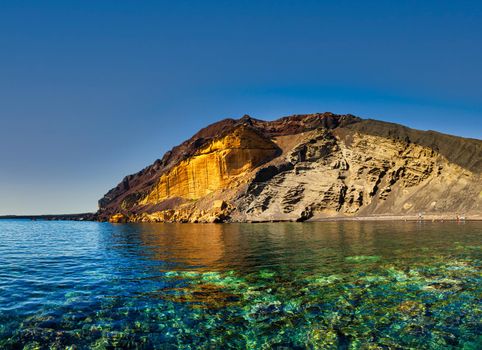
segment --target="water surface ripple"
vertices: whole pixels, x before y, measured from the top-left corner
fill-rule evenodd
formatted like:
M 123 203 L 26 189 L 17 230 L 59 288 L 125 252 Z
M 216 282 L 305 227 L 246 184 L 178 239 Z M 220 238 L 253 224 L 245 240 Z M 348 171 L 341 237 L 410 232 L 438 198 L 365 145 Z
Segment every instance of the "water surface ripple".
M 221 349 L 234 348 L 259 349 L 482 349 L 481 252 L 482 223 L 345 222 L 337 223 L 209 224 L 130 224 L 116 225 L 92 222 L 58 222 L 15 220 L 2 220 L 0 224 L 0 349 L 7 349 L 178 349 Z

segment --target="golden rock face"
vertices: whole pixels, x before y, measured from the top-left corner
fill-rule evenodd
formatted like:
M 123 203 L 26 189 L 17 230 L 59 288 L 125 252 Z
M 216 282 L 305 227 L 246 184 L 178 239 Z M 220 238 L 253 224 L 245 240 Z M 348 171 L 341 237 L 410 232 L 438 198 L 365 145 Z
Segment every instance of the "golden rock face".
M 414 216 L 421 212 L 442 217 L 464 212 L 471 217 L 481 217 L 482 199 L 482 182 L 481 141 L 409 129 L 399 125 L 374 121 L 351 120 L 351 123 L 334 123 L 345 118 L 340 116 L 324 124 L 324 115 L 302 115 L 266 122 L 243 117 L 239 120 L 226 120 L 210 125 L 174 149 L 162 159 L 138 173 L 127 177 L 116 187 L 107 193 L 100 202 L 99 218 L 113 222 L 245 222 L 288 220 L 295 221 L 314 220 L 332 217 L 385 215 Z
M 116 213 L 109 218 L 109 222 L 114 223 L 123 223 L 127 222 L 128 218 L 124 215 L 121 213 Z
M 242 126 L 223 138 L 214 141 L 200 150 L 193 156 L 181 162 L 160 178 L 156 186 L 140 203 L 142 205 L 155 204 L 172 197 L 179 197 L 192 200 L 201 198 L 214 191 L 228 187 L 230 182 L 237 177 L 242 175 L 276 156 L 279 148 L 270 140 L 264 138 L 249 128 Z

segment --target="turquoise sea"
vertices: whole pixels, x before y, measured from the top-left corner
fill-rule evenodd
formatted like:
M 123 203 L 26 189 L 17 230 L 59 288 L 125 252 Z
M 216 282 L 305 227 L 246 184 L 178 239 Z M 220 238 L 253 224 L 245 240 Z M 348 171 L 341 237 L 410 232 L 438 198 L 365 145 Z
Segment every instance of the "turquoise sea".
M 482 349 L 482 273 L 482 223 L 350 222 L 244 224 L 114 224 L 91 222 L 4 220 L 0 222 L 0 349 L 350 349 Z

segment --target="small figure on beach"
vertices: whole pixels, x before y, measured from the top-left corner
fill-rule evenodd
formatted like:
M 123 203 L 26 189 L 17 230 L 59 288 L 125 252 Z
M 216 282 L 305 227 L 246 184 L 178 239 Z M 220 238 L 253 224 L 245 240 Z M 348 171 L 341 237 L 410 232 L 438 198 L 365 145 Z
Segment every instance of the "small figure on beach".
M 460 215 L 460 217 L 457 213 L 456 217 L 456 221 L 458 222 L 465 221 L 466 219 L 465 215 L 463 214 Z

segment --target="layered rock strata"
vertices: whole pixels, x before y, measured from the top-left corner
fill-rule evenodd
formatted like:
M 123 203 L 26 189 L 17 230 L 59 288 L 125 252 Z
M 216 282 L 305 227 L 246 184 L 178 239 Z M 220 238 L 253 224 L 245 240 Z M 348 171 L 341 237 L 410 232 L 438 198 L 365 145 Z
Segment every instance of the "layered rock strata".
M 115 222 L 140 221 L 171 222 L 229 222 L 289 220 L 294 221 L 314 220 L 330 217 L 342 217 L 376 215 L 407 215 L 419 213 L 455 213 L 480 214 L 482 210 L 482 140 L 466 139 L 434 132 L 413 130 L 400 125 L 370 120 L 363 120 L 354 116 L 324 113 L 286 117 L 273 121 L 262 121 L 246 116 L 238 120 L 226 119 L 207 127 L 151 165 L 138 173 L 127 177 L 99 201 L 98 219 Z

